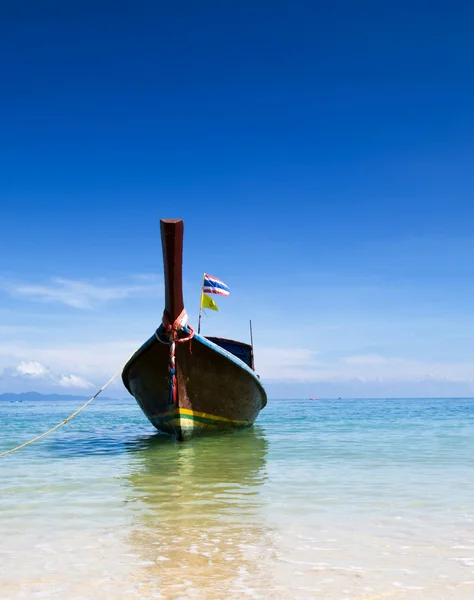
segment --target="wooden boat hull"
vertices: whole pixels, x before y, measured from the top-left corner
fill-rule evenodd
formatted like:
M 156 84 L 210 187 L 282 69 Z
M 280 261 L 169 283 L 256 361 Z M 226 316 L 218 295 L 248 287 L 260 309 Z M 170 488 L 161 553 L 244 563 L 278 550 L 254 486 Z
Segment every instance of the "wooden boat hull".
M 137 351 L 124 368 L 122 376 L 125 385 L 152 424 L 160 431 L 174 435 L 179 441 L 187 440 L 196 436 L 251 427 L 267 400 L 266 394 L 257 376 L 250 367 L 234 355 L 202 336 L 195 334 L 191 341 L 176 344 L 176 367 L 177 387 L 176 402 L 170 402 L 168 361 L 170 345 L 161 341 L 156 335 L 151 338 Z

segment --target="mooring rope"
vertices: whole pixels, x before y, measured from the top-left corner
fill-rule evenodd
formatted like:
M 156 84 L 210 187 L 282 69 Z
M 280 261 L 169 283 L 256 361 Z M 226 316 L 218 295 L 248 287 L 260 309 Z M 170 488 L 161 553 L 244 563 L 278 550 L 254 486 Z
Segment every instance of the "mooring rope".
M 105 389 L 109 386 L 112 382 L 122 371 L 123 367 L 121 367 L 109 380 L 106 384 L 105 384 L 83 405 L 77 410 L 68 417 L 61 422 L 42 434 L 16 447 L 6 451 L 0 454 L 0 458 L 12 453 L 31 444 L 48 435 L 60 427 L 67 423 L 76 416 L 82 411 Z

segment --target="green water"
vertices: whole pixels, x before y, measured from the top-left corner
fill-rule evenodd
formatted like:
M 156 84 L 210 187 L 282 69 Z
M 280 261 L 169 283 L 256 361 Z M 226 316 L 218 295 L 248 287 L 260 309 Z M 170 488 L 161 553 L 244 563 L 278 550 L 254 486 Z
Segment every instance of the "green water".
M 348 598 L 474 598 L 474 400 L 439 400 L 271 401 L 252 430 L 180 444 L 155 432 L 134 402 L 98 400 L 72 422 L 37 444 L 0 460 L 0 599 L 41 598 L 127 598 Z M 44 401 L 0 404 L 0 452 L 26 440 L 60 421 L 78 406 L 74 402 Z

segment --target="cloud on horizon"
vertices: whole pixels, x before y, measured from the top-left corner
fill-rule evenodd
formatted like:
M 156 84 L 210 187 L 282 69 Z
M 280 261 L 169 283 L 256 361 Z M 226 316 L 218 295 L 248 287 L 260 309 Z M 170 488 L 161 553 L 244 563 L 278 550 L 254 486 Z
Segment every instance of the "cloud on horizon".
M 137 340 L 121 341 L 110 341 L 112 342 L 59 345 L 52 347 L 28 344 L 20 341 L 4 343 L 0 347 L 0 389 L 5 392 L 16 391 L 28 391 L 32 389 L 31 384 L 35 383 L 36 391 L 58 391 L 58 388 L 66 388 L 89 389 L 103 385 L 125 362 L 140 345 Z M 114 383 L 114 387 L 120 388 L 126 393 L 118 377 Z
M 433 380 L 474 383 L 474 362 L 435 362 L 416 360 L 400 357 L 387 357 L 375 354 L 370 354 L 353 355 L 327 360 L 322 353 L 300 348 L 261 348 L 256 351 L 256 364 L 262 379 L 274 381 L 344 382 L 353 380 L 363 382 L 402 382 L 429 381 Z
M 66 388 L 89 389 L 95 385 L 78 375 L 61 373 L 59 374 L 54 372 L 37 361 L 21 361 L 15 369 L 4 369 L 3 377 L 19 378 L 28 381 L 36 381 L 41 380 L 52 385 Z
M 314 390 L 308 395 L 322 395 L 318 390 L 329 390 L 334 395 L 347 395 L 351 388 L 360 395 L 373 395 L 375 389 L 378 395 L 398 395 L 404 390 L 420 390 L 426 383 L 426 389 L 441 390 L 462 390 L 465 395 L 474 389 L 474 363 L 467 362 L 451 363 L 426 362 L 397 357 L 386 357 L 379 355 L 353 355 L 329 361 L 320 353 L 301 348 L 264 348 L 256 348 L 256 360 L 257 372 L 273 397 L 296 397 L 298 390 Z M 34 347 L 23 344 L 0 347 L 0 378 L 3 391 L 30 390 L 32 383 L 41 384 L 41 390 L 55 391 L 59 388 L 84 389 L 98 388 L 117 371 L 140 344 L 137 340 L 115 340 L 117 341 L 85 344 L 71 344 L 59 347 Z M 119 376 L 112 387 L 126 393 Z
M 22 282 L 0 277 L 0 292 L 36 303 L 26 308 L 16 301 L 0 310 L 0 390 L 5 391 L 28 391 L 34 386 L 36 391 L 51 392 L 66 388 L 75 389 L 90 389 L 99 387 L 121 368 L 131 354 L 153 333 L 161 308 L 157 310 L 155 300 L 163 291 L 162 279 L 155 274 L 142 274 L 120 279 L 100 278 L 89 280 L 66 278 L 50 278 L 40 283 Z M 404 390 L 426 390 L 427 395 L 438 389 L 445 394 L 474 390 L 474 348 L 448 337 L 468 333 L 470 322 L 463 318 L 441 330 L 438 321 L 421 321 L 410 316 L 395 323 L 351 314 L 351 318 L 342 324 L 338 321 L 307 322 L 304 336 L 283 338 L 263 315 L 255 351 L 257 372 L 273 397 L 300 397 L 304 390 L 314 390 L 309 395 L 321 395 L 326 388 L 334 396 L 350 394 L 351 389 L 360 396 L 400 394 Z M 222 326 L 227 337 L 239 337 L 242 333 L 241 321 L 232 315 Z M 122 395 L 127 394 L 118 377 L 111 386 Z M 111 303 L 133 297 L 134 302 L 111 309 Z M 69 311 L 57 310 L 60 305 L 78 309 L 73 320 Z M 137 309 L 136 305 L 142 297 L 151 298 Z M 432 337 L 426 335 L 436 329 Z M 449 353 L 444 349 L 449 342 Z

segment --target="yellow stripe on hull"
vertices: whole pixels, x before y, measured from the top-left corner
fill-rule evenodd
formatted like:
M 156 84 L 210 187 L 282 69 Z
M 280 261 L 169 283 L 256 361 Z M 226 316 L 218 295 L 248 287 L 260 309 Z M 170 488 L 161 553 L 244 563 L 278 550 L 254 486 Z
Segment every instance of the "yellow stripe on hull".
M 179 427 L 185 429 L 200 427 L 207 428 L 214 428 L 218 427 L 218 424 L 208 423 L 193 421 L 188 418 L 175 418 L 175 419 L 164 421 L 159 425 L 164 426 Z
M 189 420 L 194 420 L 205 426 L 201 419 L 208 419 L 217 422 L 233 424 L 242 426 L 250 423 L 248 420 L 235 420 L 211 414 L 183 408 L 176 408 L 164 413 L 160 413 L 152 416 L 152 419 L 158 419 L 156 420 L 167 418 L 174 416 L 178 417 L 180 421 L 184 421 L 184 425 L 189 425 Z M 174 423 L 174 419 L 166 422 Z

